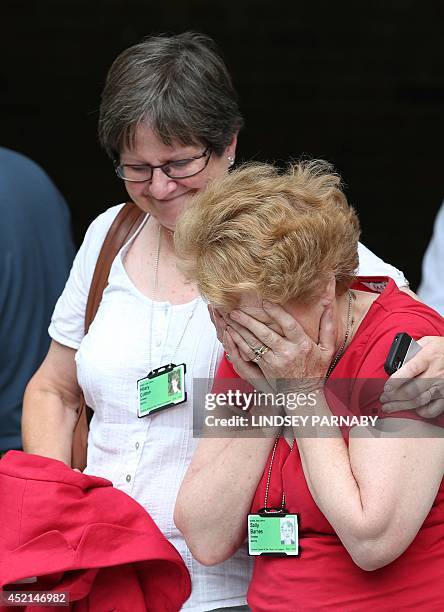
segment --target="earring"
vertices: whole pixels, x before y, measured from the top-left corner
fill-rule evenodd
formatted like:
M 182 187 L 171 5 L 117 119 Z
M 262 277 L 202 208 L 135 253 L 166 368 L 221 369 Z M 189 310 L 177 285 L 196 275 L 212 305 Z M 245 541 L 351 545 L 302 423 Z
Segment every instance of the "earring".
M 234 158 L 232 156 L 228 156 L 227 158 L 229 162 L 229 167 L 233 166 L 235 162 Z

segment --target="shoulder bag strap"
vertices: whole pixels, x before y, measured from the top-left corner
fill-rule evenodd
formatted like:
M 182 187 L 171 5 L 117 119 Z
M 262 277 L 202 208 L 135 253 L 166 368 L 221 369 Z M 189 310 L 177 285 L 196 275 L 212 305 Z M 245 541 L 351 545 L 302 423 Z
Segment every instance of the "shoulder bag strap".
M 145 214 L 135 203 L 129 202 L 122 207 L 109 229 L 104 241 L 97 260 L 88 296 L 85 317 L 84 329 L 86 334 L 98 310 L 104 290 L 108 283 L 108 278 L 112 263 L 122 247 L 135 233 L 143 220 Z M 74 430 L 72 452 L 72 467 L 83 470 L 86 465 L 87 443 L 89 425 L 93 412 L 86 404 L 82 393 L 80 399 L 80 403 L 77 422 Z

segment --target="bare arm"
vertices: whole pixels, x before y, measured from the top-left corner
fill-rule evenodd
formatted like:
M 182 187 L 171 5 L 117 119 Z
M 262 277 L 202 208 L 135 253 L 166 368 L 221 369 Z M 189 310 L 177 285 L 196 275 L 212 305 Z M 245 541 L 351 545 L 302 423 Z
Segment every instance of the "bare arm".
M 246 438 L 242 431 L 233 433 L 231 438 L 209 438 L 201 440 L 186 474 L 177 498 L 173 521 L 183 534 L 194 557 L 203 565 L 212 565 L 223 561 L 232 556 L 245 540 L 247 527 L 247 518 L 256 489 L 263 472 L 269 454 L 274 442 L 273 431 L 265 438 Z M 239 375 L 246 379 L 253 377 L 257 384 L 260 372 L 256 367 L 243 361 L 234 343 L 229 339 L 224 345 L 231 355 L 230 359 Z
M 347 448 L 342 437 L 300 438 L 298 444 L 305 476 L 314 500 L 333 527 L 356 564 L 367 571 L 377 569 L 391 562 L 401 555 L 416 536 L 434 501 L 443 477 L 444 465 L 444 442 L 439 428 L 423 422 L 397 419 L 385 419 L 378 434 L 370 428 L 354 428 Z M 322 408 L 322 398 L 317 407 L 316 414 L 331 416 L 326 401 Z M 390 425 L 396 423 L 396 433 L 390 433 Z
M 37 454 L 57 459 L 71 465 L 72 436 L 77 417 L 77 411 L 79 407 L 80 390 L 77 381 L 75 359 L 75 350 L 52 341 L 47 355 L 42 364 L 28 384 L 25 392 L 23 408 L 22 425 L 23 447 L 26 452 Z
M 274 442 L 274 438 L 258 439 L 234 438 L 218 439 L 205 439 L 201 441 L 185 477 L 178 496 L 173 520 L 183 534 L 194 557 L 203 565 L 212 565 L 223 561 L 233 555 L 243 542 L 246 535 L 247 517 L 257 485 L 263 472 L 268 455 Z

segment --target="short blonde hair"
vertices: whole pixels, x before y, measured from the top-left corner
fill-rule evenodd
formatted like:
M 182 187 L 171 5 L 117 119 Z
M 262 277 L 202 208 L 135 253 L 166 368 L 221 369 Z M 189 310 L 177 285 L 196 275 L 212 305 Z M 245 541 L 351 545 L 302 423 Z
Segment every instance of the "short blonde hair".
M 314 160 L 292 164 L 284 174 L 271 165 L 254 163 L 247 164 L 210 183 L 207 189 L 192 199 L 177 224 L 175 232 L 175 244 L 181 267 L 187 277 L 196 281 L 200 292 L 208 301 L 219 306 L 235 307 L 242 292 L 255 291 L 259 297 L 277 303 L 284 303 L 292 299 L 308 303 L 320 296 L 332 274 L 336 279 L 338 293 L 342 293 L 353 281 L 358 264 L 359 223 L 355 211 L 349 206 L 341 188 L 341 180 L 326 161 Z

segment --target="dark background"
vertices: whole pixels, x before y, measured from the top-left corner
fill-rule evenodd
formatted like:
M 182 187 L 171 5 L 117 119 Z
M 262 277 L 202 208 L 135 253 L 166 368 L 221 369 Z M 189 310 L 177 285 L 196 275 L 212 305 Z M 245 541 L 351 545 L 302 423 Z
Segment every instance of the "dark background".
M 149 33 L 176 33 L 192 28 L 212 35 L 223 50 L 237 88 L 246 125 L 241 134 L 237 159 L 282 160 L 303 155 L 325 158 L 334 163 L 346 182 L 348 199 L 357 208 L 363 228 L 362 241 L 384 259 L 403 269 L 415 288 L 419 282 L 421 259 L 431 235 L 433 220 L 444 194 L 444 157 L 443 130 L 444 76 L 443 39 L 444 1 L 411 0 L 254 2 L 229 0 L 160 0 L 156 2 L 137 0 L 1 0 L 0 145 L 28 154 L 45 168 L 60 188 L 71 206 L 75 237 L 78 245 L 89 222 L 105 208 L 124 199 L 125 193 L 96 137 L 97 108 L 106 72 L 117 53 Z

